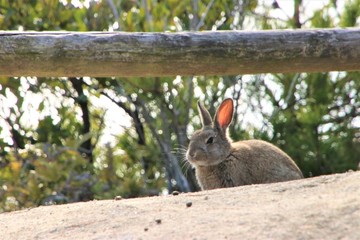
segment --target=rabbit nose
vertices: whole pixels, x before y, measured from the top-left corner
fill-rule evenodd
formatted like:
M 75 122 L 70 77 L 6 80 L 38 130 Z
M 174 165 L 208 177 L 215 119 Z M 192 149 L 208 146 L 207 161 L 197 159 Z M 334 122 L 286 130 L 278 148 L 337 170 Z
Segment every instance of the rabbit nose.
M 194 158 L 196 157 L 196 151 L 189 149 L 188 154 L 189 157 L 193 159 Z

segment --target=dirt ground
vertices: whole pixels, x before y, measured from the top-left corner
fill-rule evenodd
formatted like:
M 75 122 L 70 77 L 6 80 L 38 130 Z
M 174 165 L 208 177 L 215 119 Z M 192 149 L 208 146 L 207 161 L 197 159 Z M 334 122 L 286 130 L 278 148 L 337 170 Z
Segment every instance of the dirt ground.
M 144 198 L 115 200 L 95 201 L 53 206 L 46 206 L 14 212 L 0 214 L 0 239 L 7 239 L 360 239 L 360 171 L 358 171 L 282 183 L 246 186 L 184 194 Z

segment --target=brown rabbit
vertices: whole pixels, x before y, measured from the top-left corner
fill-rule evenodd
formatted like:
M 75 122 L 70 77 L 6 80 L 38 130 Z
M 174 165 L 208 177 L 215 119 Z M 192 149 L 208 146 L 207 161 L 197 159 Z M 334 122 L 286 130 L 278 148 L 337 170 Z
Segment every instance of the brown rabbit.
M 225 99 L 221 104 L 216 113 L 213 122 L 209 113 L 199 101 L 198 108 L 201 118 L 203 128 L 197 131 L 192 135 L 186 155 L 187 160 L 195 167 L 196 175 L 198 181 L 203 191 L 204 190 L 253 184 L 269 183 L 293 180 L 303 178 L 303 175 L 293 160 L 285 153 L 277 147 L 264 141 L 258 140 L 249 140 L 236 142 L 232 143 L 231 139 L 227 136 L 227 128 L 232 121 L 233 113 L 233 99 Z

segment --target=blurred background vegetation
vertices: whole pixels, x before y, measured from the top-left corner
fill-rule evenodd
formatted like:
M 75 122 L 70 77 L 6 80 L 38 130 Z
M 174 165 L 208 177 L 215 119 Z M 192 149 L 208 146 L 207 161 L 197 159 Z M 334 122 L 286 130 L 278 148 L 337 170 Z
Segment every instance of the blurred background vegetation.
M 326 72 L 322 73 L 270 74 L 203 77 L 204 76 L 161 78 L 91 78 L 87 77 L 69 78 L 0 77 L 0 212 L 42 205 L 111 198 L 116 196 L 131 197 L 155 195 L 176 190 L 185 192 L 198 190 L 193 171 L 184 161 L 184 153 L 190 133 L 200 125 L 195 102 L 200 99 L 213 111 L 225 96 L 236 99 L 236 115 L 230 130 L 234 140 L 260 138 L 271 142 L 283 149 L 296 161 L 306 177 L 341 172 L 357 168 L 360 160 L 360 72 Z M 0 0 L 0 30 L 49 31 L 138 31 L 143 32 L 223 30 L 241 30 L 303 28 L 360 27 L 360 0 L 337 1 L 273 0 L 170 0 L 166 1 L 148 0 L 102 0 L 92 1 L 20 0 L 16 1 Z M 313 2 L 317 2 L 318 9 L 313 6 Z

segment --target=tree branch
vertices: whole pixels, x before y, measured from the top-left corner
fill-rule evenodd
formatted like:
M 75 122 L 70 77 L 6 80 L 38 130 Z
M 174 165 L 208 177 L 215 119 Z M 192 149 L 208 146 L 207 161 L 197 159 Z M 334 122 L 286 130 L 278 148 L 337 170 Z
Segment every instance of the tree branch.
M 216 0 L 211 0 L 208 4 L 206 8 L 204 13 L 202 13 L 200 21 L 198 22 L 195 28 L 195 31 L 199 31 L 199 30 L 204 24 L 205 19 L 208 13 L 215 1 Z

